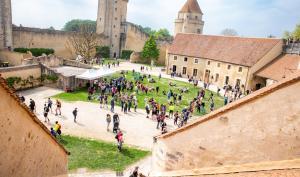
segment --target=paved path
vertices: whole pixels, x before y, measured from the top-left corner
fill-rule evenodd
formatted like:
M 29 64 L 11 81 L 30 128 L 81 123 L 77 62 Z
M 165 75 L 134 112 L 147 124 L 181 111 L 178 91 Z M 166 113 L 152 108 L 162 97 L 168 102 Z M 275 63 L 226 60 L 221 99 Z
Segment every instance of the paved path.
M 51 123 L 52 124 L 44 123 L 49 129 L 55 121 L 59 121 L 62 126 L 62 131 L 63 133 L 77 136 L 82 137 L 86 137 L 98 139 L 107 141 L 111 142 L 115 142 L 114 135 L 111 131 L 107 133 L 106 126 L 106 114 L 111 113 L 108 109 L 100 109 L 98 104 L 94 103 L 84 102 L 66 102 L 62 101 L 62 116 L 56 116 L 50 113 L 49 116 Z M 156 121 L 151 120 L 146 118 L 146 114 L 144 110 L 138 109 L 136 113 L 132 112 L 127 114 L 121 113 L 121 108 L 116 106 L 116 111 L 120 117 L 120 127 L 124 133 L 125 143 L 133 146 L 137 146 L 141 148 L 151 150 L 153 142 L 153 137 L 161 133 L 156 128 Z M 43 114 L 43 106 L 47 99 L 49 97 L 62 92 L 62 91 L 50 88 L 44 87 L 33 89 L 26 91 L 21 92 L 21 95 L 25 96 L 27 105 L 29 104 L 29 99 L 32 98 L 36 102 L 37 110 L 36 114 L 42 122 L 44 121 Z M 75 108 L 79 108 L 77 123 L 73 123 L 73 117 L 72 112 Z M 176 128 L 174 126 L 168 126 L 168 130 Z M 168 119 L 167 124 L 172 125 L 172 121 Z M 112 129 L 112 123 L 110 128 Z M 53 111 L 54 114 L 54 108 Z

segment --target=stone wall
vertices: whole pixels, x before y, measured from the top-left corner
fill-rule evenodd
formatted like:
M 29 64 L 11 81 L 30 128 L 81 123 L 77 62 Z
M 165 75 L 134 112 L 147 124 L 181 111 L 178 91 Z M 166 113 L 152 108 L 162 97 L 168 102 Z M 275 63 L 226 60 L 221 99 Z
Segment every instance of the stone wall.
M 75 52 L 69 43 L 68 40 L 72 33 L 68 32 L 61 31 L 55 30 L 40 29 L 36 28 L 18 27 L 14 27 L 13 30 L 13 40 L 14 48 L 24 47 L 25 48 L 51 48 L 55 50 L 55 55 L 65 58 L 72 59 L 76 58 Z M 107 38 L 101 35 L 98 36 L 99 44 L 99 45 L 103 45 L 103 46 L 108 44 Z
M 20 106 L 20 103 L 12 96 L 8 92 L 1 84 L 0 86 L 0 93 L 1 97 L 0 108 L 0 127 L 1 125 L 0 134 L 1 145 L 0 148 L 0 176 L 7 177 L 13 177 L 52 176 L 56 176 L 64 174 L 67 174 L 67 167 L 68 161 L 66 152 L 56 141 L 50 134 L 46 127 L 24 106 Z
M 300 91 L 300 73 L 294 77 L 256 92 L 251 95 L 220 109 L 185 127 L 165 135 L 158 137 L 153 149 L 153 171 L 158 172 L 178 170 L 186 170 L 197 169 L 207 167 L 217 167 L 229 165 L 238 165 L 248 163 L 255 163 L 267 161 L 273 161 L 290 160 L 300 158 L 300 128 Z
M 27 79 L 30 76 L 34 76 L 32 77 L 37 78 L 41 77 L 41 68 L 39 64 L 33 64 L 35 65 L 18 66 L 14 67 L 0 68 L 0 73 L 2 77 L 6 79 L 6 78 L 13 77 L 19 77 L 23 79 Z
M 18 65 L 22 65 L 23 60 L 26 59 L 31 58 L 32 56 L 31 54 L 27 54 L 23 53 L 13 52 L 5 50 L 1 51 L 0 52 L 0 60 L 4 62 L 9 62 L 9 65 L 18 66 Z

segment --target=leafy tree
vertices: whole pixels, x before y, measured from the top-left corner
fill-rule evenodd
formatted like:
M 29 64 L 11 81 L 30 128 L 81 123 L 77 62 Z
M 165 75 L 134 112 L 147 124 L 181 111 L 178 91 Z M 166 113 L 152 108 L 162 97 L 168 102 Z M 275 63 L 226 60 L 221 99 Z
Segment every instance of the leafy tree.
M 284 31 L 283 36 L 284 39 L 290 39 L 292 36 L 292 34 L 288 31 Z
M 221 33 L 221 35 L 228 36 L 238 36 L 238 34 L 236 30 L 229 28 L 224 29 Z
M 300 24 L 297 24 L 295 29 L 293 33 L 293 35 L 294 39 L 299 40 L 300 40 Z
M 155 32 L 155 37 L 158 39 L 169 39 L 171 36 L 169 32 L 166 28 L 161 28 L 163 29 L 159 29 L 159 30 Z
M 96 57 L 105 58 L 109 58 L 110 56 L 110 47 L 108 46 L 97 46 L 96 49 Z
M 148 40 L 146 41 L 142 51 L 142 55 L 141 56 L 144 62 L 149 63 L 149 61 L 156 60 L 158 59 L 159 55 L 159 50 L 156 43 L 154 36 L 150 36 Z
M 76 32 L 80 32 L 80 30 L 81 26 L 85 25 L 90 26 L 90 29 L 88 30 L 92 30 L 89 32 L 96 32 L 96 21 L 88 20 L 74 19 L 66 23 L 63 29 L 65 31 Z

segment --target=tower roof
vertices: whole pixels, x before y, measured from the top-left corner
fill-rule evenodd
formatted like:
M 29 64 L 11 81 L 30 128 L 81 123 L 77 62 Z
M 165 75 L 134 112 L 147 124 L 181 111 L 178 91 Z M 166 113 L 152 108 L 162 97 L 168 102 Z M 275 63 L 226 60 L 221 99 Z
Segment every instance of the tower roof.
M 199 5 L 197 1 L 198 0 L 187 0 L 187 1 L 179 12 L 184 13 L 198 13 L 203 14 Z

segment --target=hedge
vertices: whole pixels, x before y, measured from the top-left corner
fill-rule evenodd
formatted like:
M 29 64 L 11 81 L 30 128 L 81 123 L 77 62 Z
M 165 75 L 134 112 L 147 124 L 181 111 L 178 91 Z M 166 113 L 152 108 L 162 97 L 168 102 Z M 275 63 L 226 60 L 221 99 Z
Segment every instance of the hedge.
M 121 58 L 124 59 L 130 59 L 130 57 L 133 52 L 132 50 L 122 50 L 122 53 Z
M 15 48 L 14 50 L 15 52 L 26 53 L 29 51 L 33 54 L 32 55 L 36 57 L 41 56 L 44 54 L 48 55 L 50 54 L 54 54 L 55 50 L 54 52 L 54 49 L 44 48 Z
M 96 57 L 106 58 L 110 58 L 110 47 L 108 46 L 97 46 L 96 49 Z

